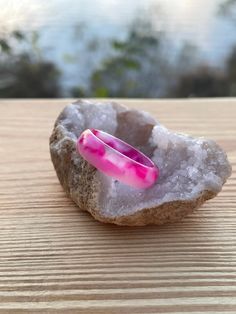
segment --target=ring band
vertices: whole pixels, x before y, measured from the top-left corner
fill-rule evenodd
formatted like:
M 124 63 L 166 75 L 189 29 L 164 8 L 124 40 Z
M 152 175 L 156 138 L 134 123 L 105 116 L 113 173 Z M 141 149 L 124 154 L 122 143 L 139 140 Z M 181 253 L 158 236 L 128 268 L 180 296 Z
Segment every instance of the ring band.
M 152 186 L 156 181 L 159 175 L 159 168 L 153 163 L 154 162 L 141 152 L 125 142 L 103 131 L 95 129 L 88 129 L 81 133 L 81 134 L 77 141 L 76 147 L 79 154 L 92 165 L 103 173 L 116 179 L 127 185 L 141 189 L 145 189 Z

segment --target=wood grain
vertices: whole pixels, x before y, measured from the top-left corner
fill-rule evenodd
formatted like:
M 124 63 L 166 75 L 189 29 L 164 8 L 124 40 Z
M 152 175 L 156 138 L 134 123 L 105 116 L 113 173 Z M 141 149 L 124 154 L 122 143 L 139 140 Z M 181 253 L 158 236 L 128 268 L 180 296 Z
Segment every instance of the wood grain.
M 216 100 L 160 100 L 121 100 L 126 105 L 149 111 L 169 128 L 199 136 L 206 136 L 215 140 L 226 150 L 233 167 L 233 174 L 218 197 L 208 202 L 199 210 L 179 223 L 158 227 L 154 226 L 130 228 L 101 224 L 97 222 L 86 213 L 80 211 L 66 196 L 58 182 L 49 155 L 48 140 L 54 121 L 62 108 L 70 100 L 6 100 L 0 102 L 0 235 L 0 313 L 7 313 L 171 313 L 225 313 L 236 313 L 236 177 L 235 173 L 236 159 L 236 99 Z

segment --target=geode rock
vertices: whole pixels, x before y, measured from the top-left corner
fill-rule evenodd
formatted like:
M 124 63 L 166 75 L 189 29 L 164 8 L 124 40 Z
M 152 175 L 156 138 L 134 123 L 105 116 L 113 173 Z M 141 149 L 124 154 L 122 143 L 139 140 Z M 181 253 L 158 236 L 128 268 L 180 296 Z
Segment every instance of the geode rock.
M 53 132 L 50 138 L 50 146 L 51 158 L 61 184 L 66 192 L 81 209 L 90 212 L 98 221 L 113 223 L 120 225 L 134 225 L 161 224 L 171 221 L 176 221 L 197 208 L 207 200 L 216 196 L 231 173 L 231 167 L 224 152 L 214 141 L 171 132 L 158 122 L 146 112 L 130 109 L 115 103 L 96 103 L 89 101 L 79 101 L 65 107 L 56 121 Z M 144 190 L 135 189 L 103 174 L 85 161 L 76 151 L 76 141 L 80 134 L 87 128 L 101 129 L 127 142 L 142 151 L 158 165 L 160 172 L 159 180 L 151 188 Z

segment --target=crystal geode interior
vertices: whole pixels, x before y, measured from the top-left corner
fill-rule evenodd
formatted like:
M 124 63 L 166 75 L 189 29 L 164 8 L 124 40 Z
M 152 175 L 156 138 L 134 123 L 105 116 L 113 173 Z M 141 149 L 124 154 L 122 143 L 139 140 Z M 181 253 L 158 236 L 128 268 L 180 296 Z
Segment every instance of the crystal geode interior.
M 210 191 L 217 193 L 221 190 L 222 186 L 231 173 L 231 167 L 227 160 L 227 156 L 219 146 L 213 141 L 202 138 L 196 139 L 186 135 L 171 132 L 145 112 L 141 112 L 136 110 L 127 110 L 126 108 L 114 103 L 108 103 L 94 104 L 82 101 L 79 105 L 73 104 L 66 107 L 59 118 L 59 124 L 63 127 L 67 137 L 75 142 L 82 131 L 88 128 L 94 128 L 102 130 L 118 137 L 144 152 L 150 158 L 156 163 L 160 170 L 160 175 L 158 180 L 154 186 L 145 190 L 138 190 L 123 184 L 120 182 L 97 171 L 96 175 L 100 182 L 99 209 L 104 216 L 119 216 L 130 214 L 142 209 L 156 207 L 164 203 L 179 200 L 191 200 L 198 197 L 204 191 Z M 79 157 L 75 151 L 72 156 L 74 163 L 79 163 Z

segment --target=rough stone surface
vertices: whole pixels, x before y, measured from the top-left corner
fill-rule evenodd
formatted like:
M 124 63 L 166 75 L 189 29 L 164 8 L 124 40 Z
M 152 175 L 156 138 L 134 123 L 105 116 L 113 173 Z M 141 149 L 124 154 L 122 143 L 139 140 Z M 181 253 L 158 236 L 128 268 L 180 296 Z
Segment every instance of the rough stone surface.
M 134 225 L 161 224 L 172 221 L 177 221 L 200 206 L 207 200 L 216 196 L 231 173 L 231 167 L 224 152 L 214 141 L 201 138 L 196 139 L 186 135 L 171 132 L 145 112 L 130 109 L 115 103 L 96 103 L 88 101 L 79 101 L 66 107 L 56 121 L 50 140 L 50 146 L 51 158 L 61 184 L 66 192 L 81 209 L 90 212 L 98 221 L 113 223 L 120 225 Z M 102 130 L 118 137 L 139 149 L 151 158 L 158 166 L 160 170 L 160 178 L 154 186 L 146 190 L 140 190 L 127 186 L 116 180 L 103 174 L 85 161 L 76 151 L 76 141 L 81 132 L 88 128 L 94 128 Z

